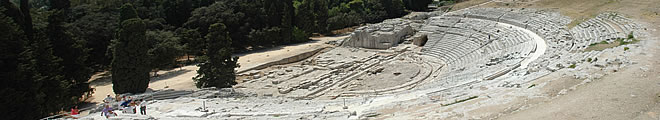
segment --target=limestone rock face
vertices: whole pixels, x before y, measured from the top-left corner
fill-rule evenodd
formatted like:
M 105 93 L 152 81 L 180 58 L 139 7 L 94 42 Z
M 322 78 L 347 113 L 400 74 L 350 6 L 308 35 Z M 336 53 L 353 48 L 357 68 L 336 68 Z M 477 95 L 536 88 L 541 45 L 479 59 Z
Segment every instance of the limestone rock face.
M 424 20 L 429 18 L 430 17 L 429 13 L 430 14 L 429 12 L 413 12 L 409 14 L 403 17 L 403 18 L 413 20 Z
M 354 31 L 348 40 L 344 41 L 343 45 L 346 46 L 358 47 L 374 49 L 385 49 L 389 48 L 398 44 L 404 40 L 406 36 L 413 35 L 414 31 L 410 24 L 412 23 L 408 20 L 398 18 L 396 19 L 392 19 L 386 20 L 381 23 L 375 24 L 371 24 L 367 26 L 361 27 Z
M 412 41 L 413 39 L 413 44 L 419 46 L 424 46 L 428 40 L 428 36 L 426 36 L 430 33 L 426 32 L 419 32 L 412 37 L 413 38 Z

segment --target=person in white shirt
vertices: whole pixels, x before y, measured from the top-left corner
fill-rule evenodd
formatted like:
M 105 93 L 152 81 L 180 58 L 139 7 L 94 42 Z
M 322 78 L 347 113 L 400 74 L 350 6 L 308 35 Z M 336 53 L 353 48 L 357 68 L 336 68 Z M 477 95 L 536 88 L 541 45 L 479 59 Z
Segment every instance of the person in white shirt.
M 103 102 L 108 103 L 112 102 L 113 100 L 113 99 L 108 93 L 107 97 L 103 100 Z
M 140 114 L 142 115 L 146 115 L 146 108 L 147 102 L 142 99 L 139 100 L 142 102 L 139 103 L 140 109 Z

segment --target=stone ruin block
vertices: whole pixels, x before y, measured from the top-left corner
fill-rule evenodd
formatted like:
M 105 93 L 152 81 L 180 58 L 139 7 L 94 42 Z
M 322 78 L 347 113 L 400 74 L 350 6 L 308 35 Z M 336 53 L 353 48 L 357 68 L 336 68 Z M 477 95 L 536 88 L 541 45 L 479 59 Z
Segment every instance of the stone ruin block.
M 428 33 L 426 32 L 421 32 L 416 34 L 412 37 L 413 39 L 413 44 L 419 46 L 424 46 L 428 40 Z
M 351 34 L 350 38 L 348 40 L 344 41 L 343 45 L 347 46 L 367 48 L 374 49 L 387 49 L 393 46 L 397 45 L 404 40 L 406 36 L 412 35 L 415 31 L 413 29 L 410 25 L 411 21 L 398 18 L 396 19 L 392 19 L 386 20 L 381 23 L 375 24 L 370 24 L 370 25 L 358 28 L 355 32 Z

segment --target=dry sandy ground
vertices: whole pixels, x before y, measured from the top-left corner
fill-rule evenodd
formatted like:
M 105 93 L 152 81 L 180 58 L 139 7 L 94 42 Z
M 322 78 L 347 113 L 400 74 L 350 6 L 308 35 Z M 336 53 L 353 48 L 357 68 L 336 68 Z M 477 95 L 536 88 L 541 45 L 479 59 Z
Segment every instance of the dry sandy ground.
M 240 57 L 238 62 L 240 66 L 237 70 L 238 72 L 242 72 L 253 67 L 269 62 L 296 55 L 309 51 L 311 51 L 329 46 L 329 45 L 324 43 L 333 40 L 343 39 L 349 36 L 340 36 L 338 37 L 324 37 L 312 38 L 312 41 L 304 43 L 290 45 L 284 46 L 279 46 L 263 50 L 259 50 L 247 53 L 239 54 L 235 55 Z
M 241 71 L 261 64 L 288 57 L 308 51 L 322 48 L 328 46 L 325 42 L 346 38 L 348 36 L 339 36 L 335 37 L 326 37 L 312 38 L 313 40 L 309 42 L 291 45 L 283 46 L 241 54 L 235 55 L 240 57 L 238 62 L 241 67 L 236 70 Z M 161 71 L 158 72 L 159 76 L 151 78 L 151 81 L 149 85 L 149 89 L 154 90 L 166 89 L 185 90 L 193 90 L 197 89 L 194 84 L 192 78 L 197 75 L 198 66 L 191 65 L 171 70 Z M 92 77 L 91 86 L 96 89 L 90 102 L 100 103 L 105 96 L 108 95 L 114 96 L 114 92 L 112 90 L 112 84 L 106 72 L 106 73 L 99 74 Z
M 533 119 L 613 119 L 618 120 L 631 119 L 660 120 L 660 58 L 660 46 L 660 38 L 659 31 L 649 31 L 653 36 L 642 40 L 639 44 L 644 52 L 637 54 L 632 57 L 632 61 L 637 61 L 638 63 L 626 67 L 618 72 L 613 73 L 587 84 L 579 86 L 574 90 L 570 91 L 563 95 L 540 100 L 532 100 L 521 102 L 522 106 L 532 106 L 508 113 L 498 118 L 507 120 L 512 119 L 528 120 Z M 558 10 L 564 15 L 572 17 L 577 24 L 583 19 L 592 17 L 599 13 L 607 11 L 613 11 L 623 13 L 624 15 L 637 21 L 644 22 L 649 29 L 653 29 L 660 30 L 660 16 L 656 14 L 660 11 L 660 0 L 541 0 L 531 4 L 523 4 L 507 6 L 503 4 L 492 3 L 487 7 L 516 7 L 539 8 L 546 8 Z M 549 75 L 538 80 L 540 81 L 551 79 L 553 85 L 546 86 L 542 92 L 547 93 L 552 93 L 567 86 L 561 84 L 574 84 L 576 83 L 566 82 L 572 80 L 571 76 L 563 77 L 559 75 Z

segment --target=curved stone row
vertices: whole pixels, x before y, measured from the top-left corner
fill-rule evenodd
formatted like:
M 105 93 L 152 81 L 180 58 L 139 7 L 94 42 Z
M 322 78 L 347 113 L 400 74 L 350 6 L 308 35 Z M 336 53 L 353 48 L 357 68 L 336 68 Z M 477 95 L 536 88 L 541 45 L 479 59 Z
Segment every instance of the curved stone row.
M 510 70 L 513 66 L 518 66 L 521 61 L 534 50 L 536 46 L 529 34 L 489 19 L 482 19 L 468 18 L 457 16 L 439 16 L 430 18 L 426 25 L 421 28 L 420 33 L 427 34 L 428 38 L 427 43 L 423 49 L 423 53 L 430 56 L 436 57 L 445 62 L 448 66 L 442 72 L 440 80 L 441 86 L 450 86 L 461 82 L 481 79 L 503 70 Z
M 451 41 L 454 39 L 445 39 L 446 35 L 453 36 L 448 34 L 435 35 L 435 37 L 444 37 L 440 40 L 430 41 L 434 35 L 429 35 L 429 40 L 424 49 L 424 53 L 431 56 L 435 56 L 446 62 L 448 67 L 437 76 L 441 76 L 433 86 L 442 86 L 446 87 L 466 83 L 474 83 L 469 81 L 481 80 L 489 78 L 494 79 L 494 75 L 502 75 L 519 67 L 521 61 L 528 57 L 529 53 L 536 51 L 536 42 L 531 41 L 530 35 L 519 30 L 508 27 L 503 27 L 496 23 L 504 23 L 520 27 L 532 31 L 545 40 L 549 47 L 546 53 L 551 53 L 542 55 L 539 59 L 546 59 L 552 57 L 553 54 L 562 54 L 568 52 L 571 48 L 563 46 L 572 46 L 572 42 L 564 38 L 570 38 L 570 33 L 566 30 L 565 25 L 570 23 L 570 19 L 564 17 L 557 13 L 541 11 L 542 10 L 523 9 L 481 8 L 476 8 L 456 12 L 452 12 L 445 15 L 429 19 L 426 26 L 422 27 L 422 31 L 432 32 L 447 31 L 446 33 L 455 33 L 455 27 L 462 27 L 473 30 L 475 32 L 461 31 L 457 32 L 471 34 L 473 41 L 486 41 L 481 43 L 485 46 L 478 47 L 474 52 L 470 52 L 460 55 L 451 55 L 451 53 L 461 53 L 461 47 L 467 46 L 449 47 L 453 44 L 442 46 L 436 44 L 443 43 L 453 43 L 451 42 L 441 42 L 447 40 Z M 531 69 L 537 69 L 547 66 L 550 62 L 537 60 L 530 64 Z M 470 56 L 463 59 L 455 59 L 459 62 L 452 62 L 455 56 Z M 550 72 L 542 71 L 544 74 L 533 74 L 536 78 Z M 452 50 L 448 51 L 433 52 L 433 49 L 444 50 Z M 465 24 L 456 24 L 462 22 Z
M 578 44 L 576 49 L 581 50 L 586 49 L 590 45 L 602 42 L 606 42 L 611 43 L 618 39 L 623 38 L 627 38 L 627 35 L 632 33 L 632 31 L 640 29 L 640 27 L 630 20 L 615 13 L 602 13 L 595 17 L 579 24 L 571 30 L 571 32 L 577 41 L 583 44 Z
M 640 25 L 635 24 L 632 20 L 626 18 L 616 13 L 603 13 L 594 18 L 584 22 L 569 30 L 567 26 L 572 20 L 552 10 L 499 8 L 475 8 L 444 14 L 446 15 L 430 18 L 421 29 L 421 33 L 429 34 L 429 40 L 423 50 L 424 54 L 435 57 L 448 65 L 436 76 L 442 76 L 434 84 L 423 88 L 434 87 L 447 87 L 465 84 L 473 84 L 476 80 L 494 79 L 493 74 L 501 75 L 505 72 L 516 72 L 508 76 L 515 76 L 516 82 L 525 83 L 555 71 L 573 64 L 594 59 L 603 52 L 600 51 L 581 52 L 591 44 L 604 41 L 612 42 L 618 38 L 622 38 L 641 29 Z M 531 52 L 536 51 L 535 42 L 528 42 L 531 38 L 525 33 L 509 28 L 502 28 L 496 23 L 505 23 L 523 28 L 533 32 L 544 40 L 548 47 L 544 54 L 524 68 L 517 68 L 518 64 Z

